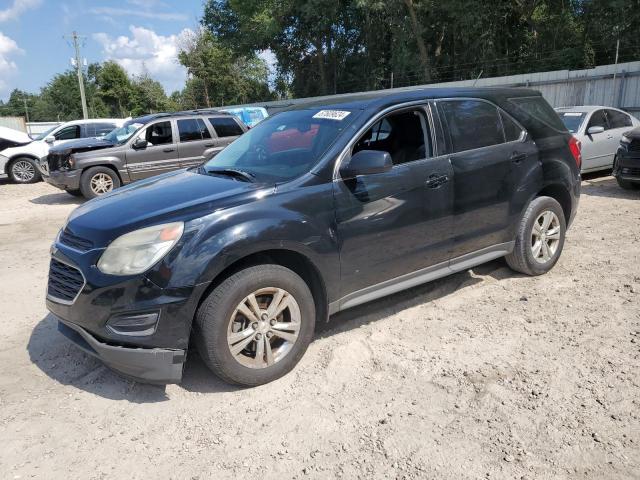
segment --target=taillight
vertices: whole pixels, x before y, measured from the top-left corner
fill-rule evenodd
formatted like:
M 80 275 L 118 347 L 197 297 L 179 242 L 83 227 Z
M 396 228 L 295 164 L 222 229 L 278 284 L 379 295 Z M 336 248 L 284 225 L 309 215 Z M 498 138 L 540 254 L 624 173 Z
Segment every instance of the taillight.
M 580 169 L 582 160 L 581 155 L 581 143 L 575 136 L 571 136 L 569 143 L 569 148 L 576 162 L 578 169 Z

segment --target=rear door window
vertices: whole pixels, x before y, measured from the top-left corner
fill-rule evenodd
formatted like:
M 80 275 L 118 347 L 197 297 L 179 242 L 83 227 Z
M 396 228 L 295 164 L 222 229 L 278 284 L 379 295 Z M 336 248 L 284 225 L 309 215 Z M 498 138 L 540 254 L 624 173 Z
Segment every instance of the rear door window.
M 438 107 L 441 112 L 445 122 L 445 129 L 450 139 L 452 153 L 495 145 L 504 143 L 504 135 L 498 109 L 490 103 L 478 100 L 448 100 L 437 102 Z
M 612 129 L 628 127 L 632 127 L 632 122 L 630 116 L 627 114 L 616 110 L 606 109 L 607 116 L 610 126 Z
M 180 140 L 180 142 L 198 141 L 201 140 L 210 139 L 211 135 L 204 122 L 202 119 L 184 119 L 177 121 Z
M 237 122 L 233 118 L 229 117 L 213 117 L 208 119 L 219 137 L 225 137 L 238 136 L 243 134 L 244 132 Z

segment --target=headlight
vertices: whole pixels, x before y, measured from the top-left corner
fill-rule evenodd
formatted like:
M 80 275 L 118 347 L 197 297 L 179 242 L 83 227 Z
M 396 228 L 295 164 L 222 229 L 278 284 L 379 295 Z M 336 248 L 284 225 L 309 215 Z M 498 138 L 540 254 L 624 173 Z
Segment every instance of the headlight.
M 100 271 L 106 274 L 117 275 L 133 275 L 141 273 L 147 270 L 164 257 L 180 238 L 184 229 L 184 222 L 174 222 L 140 229 L 121 236 L 109 245 L 100 258 L 97 265 Z
M 623 134 L 620 141 L 623 143 L 630 143 L 631 141 L 632 140 L 628 137 L 624 135 Z

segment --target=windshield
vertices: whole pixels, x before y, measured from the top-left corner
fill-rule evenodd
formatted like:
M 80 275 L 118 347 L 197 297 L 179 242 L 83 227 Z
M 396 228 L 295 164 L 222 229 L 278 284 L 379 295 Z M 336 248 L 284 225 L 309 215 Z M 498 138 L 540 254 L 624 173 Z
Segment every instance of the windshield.
M 567 129 L 570 133 L 576 133 L 579 129 L 586 115 L 585 113 L 579 112 L 558 112 L 558 114 Z
M 144 125 L 140 123 L 131 123 L 115 129 L 113 130 L 102 138 L 115 144 L 123 144 L 137 131 Z
M 33 139 L 37 141 L 42 140 L 43 140 L 48 136 L 57 128 L 58 128 L 58 125 L 57 125 L 53 127 L 38 135 Z
M 225 169 L 235 169 L 250 173 L 259 180 L 279 182 L 292 179 L 310 170 L 339 135 L 357 116 L 357 112 L 341 110 L 324 110 L 314 109 L 282 112 L 265 120 L 244 134 L 204 165 L 204 170 L 208 173 Z

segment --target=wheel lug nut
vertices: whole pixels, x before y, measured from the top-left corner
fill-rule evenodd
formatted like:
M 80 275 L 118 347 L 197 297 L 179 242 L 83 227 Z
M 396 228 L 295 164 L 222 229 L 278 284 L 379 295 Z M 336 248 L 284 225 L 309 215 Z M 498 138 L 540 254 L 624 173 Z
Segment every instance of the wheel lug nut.
M 262 338 L 262 334 L 261 333 L 257 333 L 255 336 L 256 340 L 260 340 Z
M 268 337 L 266 338 L 271 338 L 273 336 L 273 332 L 269 331 L 270 332 L 267 332 L 266 336 Z
M 258 322 L 253 322 L 255 323 L 251 323 L 253 324 L 251 325 L 254 330 L 258 329 Z
M 270 321 L 270 325 L 273 326 L 276 324 L 276 320 L 275 319 L 271 319 Z
M 267 313 L 263 313 L 261 316 L 261 318 L 264 322 L 265 321 L 268 319 L 268 315 Z

